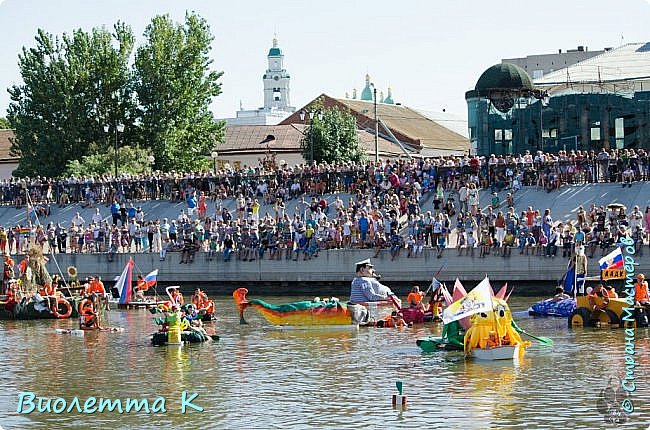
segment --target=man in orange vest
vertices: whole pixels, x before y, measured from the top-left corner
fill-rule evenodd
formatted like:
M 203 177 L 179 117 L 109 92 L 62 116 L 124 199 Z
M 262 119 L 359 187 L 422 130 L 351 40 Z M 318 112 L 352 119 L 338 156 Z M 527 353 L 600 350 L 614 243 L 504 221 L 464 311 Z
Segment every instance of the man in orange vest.
M 102 282 L 100 277 L 98 275 L 98 277 L 91 281 L 90 286 L 91 284 L 91 292 L 102 296 L 106 294 L 105 288 L 103 282 Z
M 137 279 L 136 283 L 135 292 L 136 299 L 144 301 L 145 300 L 144 293 L 148 290 L 148 286 L 146 282 L 142 276 L 140 275 Z
M 644 274 L 639 274 L 636 281 L 634 285 L 635 287 L 635 300 L 639 305 L 643 305 L 647 308 L 650 308 L 650 296 L 648 290 L 648 284 L 645 280 Z

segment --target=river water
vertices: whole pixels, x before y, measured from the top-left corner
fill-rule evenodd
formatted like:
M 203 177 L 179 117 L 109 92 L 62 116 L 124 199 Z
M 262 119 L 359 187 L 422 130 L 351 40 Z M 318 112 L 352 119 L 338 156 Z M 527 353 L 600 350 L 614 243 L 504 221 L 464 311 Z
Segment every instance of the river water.
M 636 330 L 636 390 L 631 396 L 635 409 L 624 424 L 607 424 L 598 408 L 599 396 L 610 380 L 613 386 L 625 369 L 625 335 L 622 329 L 568 329 L 566 319 L 534 318 L 516 314 L 518 325 L 532 333 L 553 338 L 553 347 L 531 346 L 522 362 L 484 363 L 464 360 L 462 353 L 450 352 L 423 354 L 415 344 L 416 338 L 441 332 L 439 324 L 402 329 L 320 330 L 274 330 L 252 308 L 245 311 L 249 324 L 241 327 L 232 298 L 218 298 L 214 328 L 222 339 L 216 343 L 177 347 L 150 347 L 149 334 L 155 330 L 149 311 L 110 311 L 110 325 L 124 327 L 125 333 L 88 333 L 83 337 L 53 334 L 53 328 L 73 328 L 75 321 L 0 321 L 0 346 L 4 389 L 0 390 L 0 427 L 6 429 L 108 429 L 357 428 L 440 428 L 463 429 L 512 428 L 647 428 L 650 424 L 650 352 L 647 329 Z M 75 409 L 58 414 L 45 412 L 17 413 L 20 392 L 32 392 L 36 397 L 64 398 L 69 406 L 77 396 L 81 405 L 91 396 L 111 399 L 146 398 L 151 405 L 157 397 L 164 397 L 166 413 L 133 412 L 121 414 L 114 412 L 82 414 Z M 409 408 L 402 411 L 390 407 L 396 381 L 402 381 Z M 190 402 L 205 409 L 201 412 L 188 407 L 184 415 L 181 409 L 182 392 L 199 395 Z M 533 299 L 511 298 L 512 312 L 525 310 Z M 271 303 L 281 303 L 302 298 L 263 298 Z

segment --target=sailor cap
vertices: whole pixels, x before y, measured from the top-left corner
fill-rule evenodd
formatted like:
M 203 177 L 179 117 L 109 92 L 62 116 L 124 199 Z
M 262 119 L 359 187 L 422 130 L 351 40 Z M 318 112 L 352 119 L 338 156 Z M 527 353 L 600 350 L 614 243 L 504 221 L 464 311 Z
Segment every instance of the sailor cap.
M 356 271 L 358 272 L 361 268 L 366 267 L 374 267 L 371 262 L 369 258 L 364 260 L 363 260 L 356 263 Z

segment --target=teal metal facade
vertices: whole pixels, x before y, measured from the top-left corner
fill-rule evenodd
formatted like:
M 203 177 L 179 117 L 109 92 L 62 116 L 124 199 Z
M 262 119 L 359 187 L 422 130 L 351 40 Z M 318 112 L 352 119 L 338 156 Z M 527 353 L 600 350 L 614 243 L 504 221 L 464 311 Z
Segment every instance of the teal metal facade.
M 490 100 L 484 97 L 470 96 L 466 98 L 468 109 L 468 125 L 473 151 L 479 155 L 502 154 L 518 154 L 527 150 L 534 151 L 554 152 L 573 149 L 588 150 L 612 149 L 617 148 L 650 149 L 650 91 L 635 92 L 632 97 L 609 93 L 569 94 L 550 97 L 546 105 L 541 99 L 531 98 L 522 98 L 515 100 L 514 106 L 506 113 L 499 112 Z

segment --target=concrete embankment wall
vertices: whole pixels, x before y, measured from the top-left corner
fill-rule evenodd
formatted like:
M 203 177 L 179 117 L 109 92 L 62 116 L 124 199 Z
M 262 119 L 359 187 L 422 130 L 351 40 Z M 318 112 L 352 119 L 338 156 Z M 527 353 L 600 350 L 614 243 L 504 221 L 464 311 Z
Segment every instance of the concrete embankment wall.
M 343 297 L 348 294 L 350 282 L 354 274 L 354 263 L 372 256 L 373 250 L 330 250 L 321 252 L 319 257 L 306 261 L 278 260 L 259 260 L 252 262 L 237 261 L 223 262 L 219 253 L 213 261 L 207 261 L 204 253 L 197 254 L 193 264 L 180 264 L 180 253 L 169 253 L 165 261 L 160 261 L 157 254 L 132 254 L 135 263 L 134 278 L 139 274 L 146 275 L 150 270 L 159 269 L 160 293 L 166 285 L 180 285 L 183 291 L 189 292 L 198 286 L 212 295 L 229 295 L 236 287 L 247 287 L 252 295 L 320 295 L 335 294 Z M 496 290 L 505 282 L 515 287 L 515 294 L 530 295 L 543 295 L 551 293 L 558 280 L 566 270 L 567 260 L 560 257 L 553 258 L 519 255 L 516 249 L 510 258 L 491 256 L 485 258 L 457 256 L 455 249 L 451 249 L 439 260 L 433 250 L 426 250 L 420 258 L 407 258 L 403 256 L 391 262 L 387 249 L 377 258 L 372 259 L 375 269 L 382 277 L 381 281 L 401 294 L 407 293 L 411 286 L 417 283 L 425 287 L 430 283 L 432 276 L 442 267 L 438 279 L 451 286 L 457 276 L 466 286 L 473 286 L 487 275 Z M 105 254 L 60 254 L 55 258 L 64 274 L 69 265 L 77 266 L 80 278 L 93 275 L 100 275 L 107 286 L 111 286 L 114 278 L 120 274 L 129 258 L 128 254 L 118 254 L 111 263 Z M 646 251 L 643 257 L 634 256 L 640 264 L 637 271 L 647 273 L 650 268 L 650 258 Z M 589 260 L 588 275 L 598 275 L 597 257 Z M 51 273 L 59 273 L 52 259 L 47 265 Z

